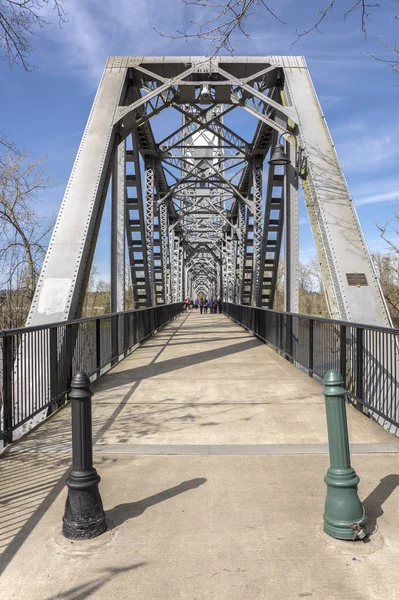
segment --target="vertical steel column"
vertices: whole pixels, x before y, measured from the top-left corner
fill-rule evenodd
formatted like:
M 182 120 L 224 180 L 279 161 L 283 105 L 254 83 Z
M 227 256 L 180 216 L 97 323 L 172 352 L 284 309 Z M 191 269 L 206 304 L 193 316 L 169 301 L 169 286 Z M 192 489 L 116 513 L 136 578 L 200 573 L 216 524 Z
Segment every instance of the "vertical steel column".
M 186 249 L 184 244 L 182 247 L 181 245 L 181 270 L 180 268 L 182 285 L 181 286 L 182 294 L 181 296 L 183 299 L 187 297 L 188 289 L 187 269 L 186 260 L 187 254 Z
M 234 273 L 235 249 L 235 242 L 233 238 L 229 237 L 226 241 L 226 262 L 227 284 L 227 302 L 234 302 L 234 286 L 235 282 Z
M 177 275 L 178 279 L 178 288 L 177 301 L 182 301 L 184 297 L 184 268 L 183 247 L 180 238 L 178 238 L 178 266 L 177 264 L 178 271 Z
M 36 325 L 54 323 L 78 317 L 82 306 L 99 229 L 108 186 L 116 132 L 115 121 L 115 110 L 122 98 L 128 69 L 120 67 L 119 69 L 105 69 L 82 140 L 48 249 L 26 325 Z
M 170 302 L 175 302 L 174 279 L 174 255 L 175 235 L 173 226 L 168 226 L 169 254 L 169 284 Z
M 253 197 L 254 215 L 253 230 L 253 265 L 251 302 L 254 307 L 258 304 L 258 291 L 260 283 L 260 269 L 262 242 L 262 190 L 263 168 L 263 161 L 261 156 L 256 156 L 254 160 L 253 169 Z
M 154 273 L 154 198 L 155 176 L 154 172 L 155 168 L 153 157 L 149 156 L 145 158 L 145 188 L 146 210 L 146 238 L 147 252 L 148 274 L 150 293 L 150 306 L 154 306 L 156 303 L 156 297 Z
M 268 308 L 273 309 L 277 283 L 280 257 L 281 244 L 283 237 L 284 209 L 284 167 L 276 165 L 269 165 L 266 193 L 262 242 L 260 273 L 259 295 L 258 299 L 259 305 Z M 277 144 L 278 136 L 277 132 L 273 132 L 271 140 L 272 149 Z
M 169 254 L 168 223 L 168 210 L 167 206 L 164 202 L 160 207 L 159 213 L 160 223 L 160 230 L 161 240 L 160 240 L 162 252 L 162 269 L 163 277 L 164 299 L 164 303 L 170 303 L 169 279 L 168 275 L 170 267 L 169 262 Z
M 296 151 L 295 146 L 286 141 L 285 144 L 285 151 L 292 162 L 285 167 L 284 182 L 284 206 L 285 224 L 284 247 L 284 310 L 287 312 L 299 312 L 299 224 L 298 201 L 298 179 L 296 169 Z
M 298 56 L 296 67 L 284 69 L 284 88 L 291 106 L 295 107 L 297 111 L 298 140 L 307 163 L 301 178 L 319 261 L 321 265 L 328 302 L 334 318 L 379 325 L 390 326 L 390 318 L 376 278 L 371 258 L 335 150 L 333 143 L 304 59 Z M 347 276 L 349 266 L 352 273 L 363 273 L 367 281 L 367 286 L 360 287 L 348 285 Z
M 132 145 L 132 150 L 126 150 L 126 162 L 129 163 L 129 172 L 126 176 L 126 233 L 134 300 L 134 308 L 141 308 L 150 306 L 150 288 L 148 278 L 148 274 L 145 217 L 145 207 L 143 199 L 143 195 L 141 171 L 138 146 L 139 146 L 137 130 L 130 137 Z
M 223 286 L 223 300 L 228 302 L 228 285 L 227 262 L 227 237 L 225 233 L 223 240 L 222 238 L 221 251 L 222 278 Z
M 222 264 L 222 260 L 220 257 L 220 260 L 218 262 L 219 282 L 219 296 L 223 301 L 223 281 Z
M 126 192 L 125 181 L 125 141 L 119 143 L 115 151 L 112 178 L 112 195 L 111 199 L 112 203 L 111 218 L 111 312 L 123 312 L 125 309 L 125 196 Z
M 179 238 L 175 233 L 174 228 L 171 228 L 170 232 L 171 240 L 171 274 L 172 296 L 173 302 L 179 302 Z
M 233 264 L 232 273 L 232 302 L 237 303 L 238 296 L 237 281 L 237 262 L 239 254 L 239 238 L 236 230 L 233 237 L 232 242 L 232 266 Z
M 245 203 L 241 200 L 239 200 L 239 225 L 240 237 L 239 241 L 238 262 L 239 266 L 238 287 L 238 297 L 237 301 L 240 305 L 243 301 L 244 282 L 245 272 L 245 265 L 246 243 L 246 208 Z

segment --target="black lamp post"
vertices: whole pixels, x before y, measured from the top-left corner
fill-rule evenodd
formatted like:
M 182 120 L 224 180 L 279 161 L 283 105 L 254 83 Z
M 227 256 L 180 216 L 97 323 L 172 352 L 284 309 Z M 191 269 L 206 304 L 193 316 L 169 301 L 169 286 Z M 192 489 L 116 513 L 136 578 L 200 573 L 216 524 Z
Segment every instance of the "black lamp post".
M 94 538 L 106 530 L 106 521 L 98 486 L 101 479 L 93 465 L 92 444 L 91 388 L 90 380 L 86 373 L 80 372 L 73 377 L 69 397 L 72 401 L 72 448 L 73 462 L 72 469 L 66 481 L 68 491 L 63 522 L 63 535 L 69 539 L 80 540 Z

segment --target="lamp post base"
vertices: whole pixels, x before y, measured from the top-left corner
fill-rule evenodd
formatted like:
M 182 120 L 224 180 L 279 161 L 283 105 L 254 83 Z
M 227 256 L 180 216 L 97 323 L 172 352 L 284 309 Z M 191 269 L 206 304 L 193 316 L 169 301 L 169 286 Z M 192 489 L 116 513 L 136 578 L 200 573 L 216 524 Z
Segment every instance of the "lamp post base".
M 328 469 L 325 479 L 327 486 L 327 493 L 325 505 L 324 522 L 324 532 L 337 539 L 352 540 L 363 539 L 367 534 L 367 518 L 363 507 L 358 496 L 357 487 L 359 478 L 352 467 L 340 468 L 332 467 Z
M 63 535 L 69 539 L 78 540 L 91 539 L 98 536 L 106 531 L 107 526 L 101 498 L 98 487 L 100 477 L 94 468 L 89 471 L 76 473 L 72 472 L 66 481 L 68 488 L 68 496 L 66 502 L 63 520 Z

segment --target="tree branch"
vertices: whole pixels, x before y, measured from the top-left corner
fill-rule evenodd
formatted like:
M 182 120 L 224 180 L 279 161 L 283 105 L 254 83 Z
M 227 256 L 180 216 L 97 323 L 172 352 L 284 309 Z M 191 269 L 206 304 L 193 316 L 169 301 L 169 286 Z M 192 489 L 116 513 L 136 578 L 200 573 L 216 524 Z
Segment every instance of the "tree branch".
M 223 49 L 231 54 L 234 53 L 234 47 L 231 40 L 232 34 L 238 29 L 245 37 L 250 38 L 250 34 L 244 29 L 244 22 L 250 15 L 254 13 L 256 6 L 261 6 L 270 15 L 281 23 L 286 24 L 270 7 L 265 0 L 227 0 L 224 2 L 220 2 L 212 0 L 177 0 L 182 4 L 189 6 L 197 6 L 209 10 L 211 14 L 201 22 L 190 21 L 197 28 L 197 32 L 192 32 L 176 30 L 175 35 L 166 34 L 155 28 L 154 29 L 158 34 L 171 40 L 196 38 L 209 41 L 215 49 L 214 56 Z
M 20 64 L 25 71 L 30 71 L 34 67 L 29 63 L 29 58 L 33 50 L 32 41 L 35 31 L 37 27 L 43 28 L 50 23 L 41 15 L 43 7 L 51 3 L 56 13 L 60 27 L 67 22 L 66 13 L 63 6 L 64 0 L 0 0 L 0 47 L 3 51 L 3 57 L 0 53 L 0 58 L 6 58 L 11 68 L 16 64 Z
M 297 36 L 292 45 L 294 45 L 298 40 L 314 31 L 324 34 L 319 28 L 322 23 L 332 11 L 336 3 L 336 0 L 331 0 L 327 6 L 323 9 L 319 9 L 317 13 L 317 19 L 313 26 L 308 29 L 301 32 L 296 31 L 296 36 Z M 380 6 L 379 2 L 370 4 L 364 0 L 358 0 L 343 14 L 345 19 L 354 11 L 359 8 L 361 9 L 361 16 L 360 20 L 361 24 L 361 30 L 365 35 L 367 34 L 366 23 L 371 13 L 367 11 L 370 8 L 375 8 Z

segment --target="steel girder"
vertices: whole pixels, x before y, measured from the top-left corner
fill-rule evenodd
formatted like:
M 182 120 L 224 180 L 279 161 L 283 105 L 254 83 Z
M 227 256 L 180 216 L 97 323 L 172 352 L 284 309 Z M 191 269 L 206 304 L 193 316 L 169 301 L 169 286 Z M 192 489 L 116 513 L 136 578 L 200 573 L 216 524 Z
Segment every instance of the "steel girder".
M 119 143 L 115 152 L 112 182 L 112 200 L 111 223 L 111 312 L 123 312 L 125 309 L 125 260 L 126 248 L 125 244 L 126 210 L 126 153 L 125 142 L 124 140 Z
M 260 278 L 260 283 L 258 291 L 258 305 L 269 308 L 273 307 L 279 263 L 284 220 L 284 171 L 282 167 L 270 165 L 269 167 L 264 216 L 263 235 L 260 262 L 261 269 Z M 273 132 L 272 141 L 272 147 L 276 144 L 278 139 L 277 132 Z
M 148 275 L 148 262 L 146 232 L 145 221 L 145 204 L 143 200 L 142 180 L 139 157 L 139 144 L 135 130 L 130 137 L 131 149 L 126 151 L 126 159 L 129 172 L 126 176 L 126 234 L 134 301 L 135 305 L 139 308 L 149 306 L 151 302 L 151 293 Z
M 303 57 L 111 57 L 108 61 L 92 109 L 51 240 L 29 316 L 28 324 L 61 321 L 79 315 L 91 266 L 109 182 L 112 175 L 112 307 L 123 308 L 125 243 L 129 257 L 137 307 L 181 299 L 187 292 L 221 294 L 227 299 L 272 307 L 279 254 L 284 229 L 284 257 L 286 272 L 286 309 L 297 311 L 298 293 L 298 172 L 302 183 L 332 315 L 339 317 L 387 325 L 389 318 L 352 203 Z M 269 168 L 266 194 L 262 188 L 266 155 L 279 134 L 286 136 L 286 149 L 293 163 L 282 172 Z M 164 111 L 176 109 L 182 122 L 158 142 L 150 122 Z M 224 121 L 241 110 L 256 117 L 258 123 L 252 141 Z M 347 276 L 349 256 L 351 273 L 361 273 L 368 285 L 352 286 Z

